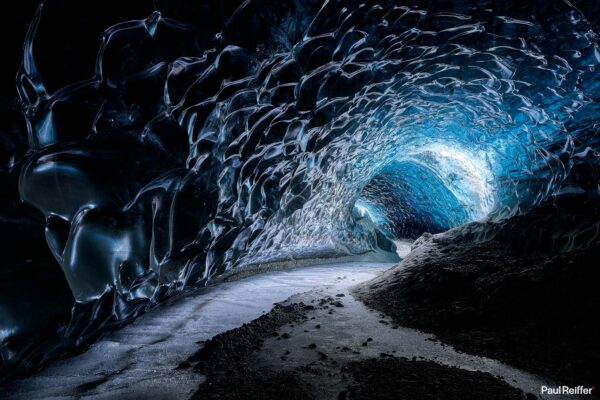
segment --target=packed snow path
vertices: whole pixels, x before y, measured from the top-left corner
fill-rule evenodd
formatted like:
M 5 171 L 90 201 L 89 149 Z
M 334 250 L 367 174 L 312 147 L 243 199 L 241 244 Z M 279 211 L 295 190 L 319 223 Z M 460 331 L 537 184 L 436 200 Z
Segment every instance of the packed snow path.
M 371 278 L 392 265 L 371 263 L 343 263 L 322 265 L 266 273 L 196 291 L 163 304 L 122 329 L 104 337 L 83 354 L 55 362 L 44 370 L 30 377 L 18 380 L 4 388 L 0 398 L 13 399 L 184 399 L 195 392 L 204 378 L 192 369 L 177 369 L 178 365 L 199 349 L 200 343 L 222 332 L 233 329 L 258 317 L 272 308 L 273 303 L 284 301 L 291 296 L 310 291 L 347 292 L 348 288 Z M 487 371 L 528 392 L 538 394 L 541 384 L 552 384 L 493 360 L 461 353 L 432 340 L 433 336 L 411 329 L 394 330 L 377 322 L 380 318 L 348 294 L 347 300 L 352 302 L 343 311 L 347 318 L 334 317 L 347 329 L 363 332 L 376 331 L 387 339 L 400 341 L 398 356 L 418 356 L 471 370 Z

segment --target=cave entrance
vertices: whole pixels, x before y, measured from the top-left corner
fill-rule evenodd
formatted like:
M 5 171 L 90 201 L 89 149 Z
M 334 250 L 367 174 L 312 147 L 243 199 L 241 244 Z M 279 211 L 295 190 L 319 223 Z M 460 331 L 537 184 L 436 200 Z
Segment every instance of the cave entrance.
M 410 154 L 403 155 L 387 165 L 366 184 L 354 206 L 355 212 L 359 217 L 368 218 L 390 239 L 396 243 L 400 253 L 405 253 L 411 242 L 426 232 L 439 233 L 460 225 L 487 217 L 494 208 L 494 180 L 488 164 L 484 160 L 484 156 L 476 156 L 463 149 L 450 145 L 427 145 Z

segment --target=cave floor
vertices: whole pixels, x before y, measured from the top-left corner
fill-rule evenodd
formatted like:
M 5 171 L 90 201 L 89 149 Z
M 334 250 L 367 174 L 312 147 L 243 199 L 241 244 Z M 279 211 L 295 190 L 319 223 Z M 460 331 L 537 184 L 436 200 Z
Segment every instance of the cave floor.
M 487 388 L 497 384 L 500 389 L 518 388 L 523 393 L 539 393 L 540 386 L 554 383 L 490 359 L 458 352 L 429 334 L 394 325 L 388 317 L 369 309 L 350 295 L 350 287 L 373 278 L 392 264 L 345 263 L 314 266 L 266 273 L 196 291 L 170 301 L 142 316 L 133 323 L 104 337 L 80 355 L 55 362 L 39 373 L 15 381 L 4 389 L 2 399 L 181 399 L 201 396 L 203 390 L 212 390 L 210 385 L 219 385 L 197 364 L 207 365 L 197 353 L 206 341 L 229 330 L 234 341 L 242 328 L 245 336 L 235 343 L 230 343 L 233 349 L 256 341 L 260 345 L 240 352 L 248 354 L 239 364 L 250 362 L 253 369 L 294 375 L 294 382 L 309 382 L 311 398 L 341 398 L 356 381 L 351 372 L 366 368 L 364 363 L 377 363 L 371 369 L 383 368 L 379 361 L 410 363 L 393 366 L 395 371 L 410 370 L 412 361 L 416 370 L 433 371 L 429 366 L 456 366 L 444 378 L 459 382 L 451 375 L 464 371 L 480 371 L 488 374 L 466 377 L 467 381 L 479 381 Z M 268 317 L 275 303 L 302 304 L 302 312 L 269 327 L 269 332 L 252 331 L 253 321 Z M 237 398 L 233 395 L 220 395 L 218 388 L 213 391 L 215 398 Z M 292 390 L 293 384 L 283 380 L 286 390 Z M 212 368 L 236 368 L 222 363 Z M 357 391 L 352 397 L 361 398 Z M 201 385 L 208 378 L 209 385 Z

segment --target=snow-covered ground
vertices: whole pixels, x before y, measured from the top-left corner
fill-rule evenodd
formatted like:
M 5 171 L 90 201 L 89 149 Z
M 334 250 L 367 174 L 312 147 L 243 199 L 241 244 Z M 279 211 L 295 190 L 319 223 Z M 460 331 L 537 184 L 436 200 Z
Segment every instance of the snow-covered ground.
M 396 252 L 401 259 L 402 259 L 411 251 L 411 247 L 414 241 L 413 240 L 403 239 L 397 239 L 399 240 L 394 240 L 394 244 L 396 245 Z
M 194 392 L 204 378 L 192 369 L 177 369 L 178 365 L 199 349 L 200 343 L 220 333 L 237 327 L 258 317 L 272 308 L 273 303 L 281 302 L 292 296 L 311 291 L 333 293 L 346 292 L 345 305 L 328 324 L 316 336 L 331 335 L 341 332 L 340 341 L 353 341 L 353 337 L 374 336 L 380 344 L 370 346 L 367 351 L 378 353 L 380 346 L 388 347 L 392 345 L 397 351 L 396 356 L 419 357 L 471 370 L 487 371 L 528 392 L 539 393 L 539 387 L 549 382 L 491 359 L 459 353 L 450 347 L 433 340 L 433 336 L 411 329 L 394 329 L 379 322 L 379 314 L 368 310 L 362 303 L 353 299 L 347 289 L 372 278 L 392 264 L 358 263 L 321 265 L 266 273 L 196 291 L 172 300 L 142 316 L 133 323 L 101 339 L 83 354 L 56 362 L 35 375 L 15 381 L 0 393 L 0 398 L 13 399 L 185 399 Z
M 15 399 L 139 399 L 143 398 L 162 399 L 183 399 L 197 388 L 201 381 L 200 375 L 189 370 L 176 370 L 177 366 L 198 350 L 200 342 L 251 321 L 272 308 L 273 303 L 280 302 L 295 294 L 309 291 L 322 286 L 341 284 L 349 286 L 369 279 L 393 264 L 346 263 L 315 266 L 261 274 L 199 290 L 166 303 L 140 317 L 130 325 L 99 340 L 87 352 L 68 359 L 57 361 L 42 371 L 30 377 L 18 380 L 1 391 L 0 398 Z

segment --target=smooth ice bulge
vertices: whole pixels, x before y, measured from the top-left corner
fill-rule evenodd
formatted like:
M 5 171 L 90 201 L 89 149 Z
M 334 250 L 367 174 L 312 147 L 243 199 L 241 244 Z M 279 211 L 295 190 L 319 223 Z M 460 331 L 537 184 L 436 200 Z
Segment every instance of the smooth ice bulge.
M 294 259 L 380 253 L 394 257 L 392 239 L 443 230 L 477 219 L 499 219 L 524 212 L 555 193 L 570 170 L 572 155 L 598 143 L 592 125 L 598 114 L 598 38 L 584 14 L 567 2 L 498 2 L 493 7 L 486 2 L 415 1 L 405 7 L 389 1 L 266 2 L 256 0 L 220 7 L 208 3 L 194 12 L 158 2 L 149 17 L 106 26 L 91 75 L 71 80 L 67 71 L 57 72 L 47 44 L 61 15 L 50 1 L 38 10 L 28 36 L 18 84 L 29 129 L 31 158 L 21 171 L 19 190 L 22 198 L 46 215 L 46 239 L 77 300 L 85 303 L 116 292 L 118 320 L 128 315 L 127 305 L 140 300 L 158 300 L 189 285 L 205 284 L 223 273 L 254 264 Z

